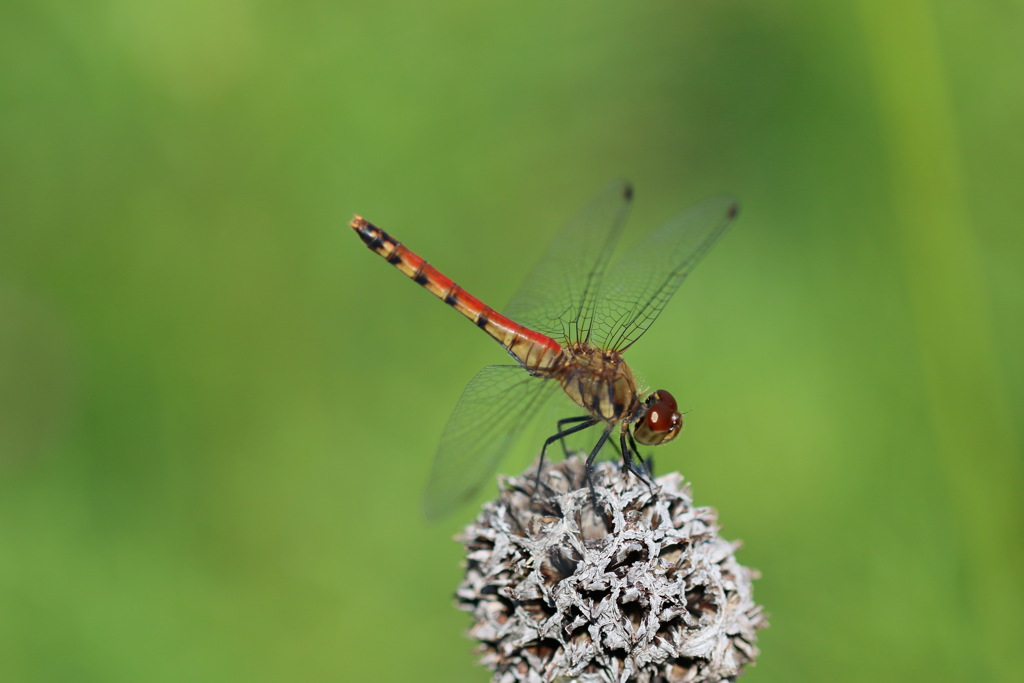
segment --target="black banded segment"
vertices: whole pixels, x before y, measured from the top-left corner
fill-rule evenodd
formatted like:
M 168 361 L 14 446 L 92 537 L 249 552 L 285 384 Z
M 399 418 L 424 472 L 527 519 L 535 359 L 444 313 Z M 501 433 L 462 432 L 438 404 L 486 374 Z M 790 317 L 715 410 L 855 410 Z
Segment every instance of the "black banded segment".
M 479 328 L 484 329 L 486 328 L 490 321 L 489 309 L 484 309 L 486 310 L 482 311 L 475 322 L 475 323 Z
M 445 294 L 443 298 L 445 303 L 451 306 L 455 306 L 458 302 L 458 291 L 457 293 L 458 285 L 453 285 Z
M 398 246 L 398 242 L 384 231 L 373 224 L 360 217 L 356 217 L 352 222 L 352 227 L 355 228 L 360 237 L 369 248 L 375 251 L 379 251 L 385 244 L 391 244 L 396 250 Z
M 423 287 L 428 281 L 428 277 L 424 274 L 424 270 L 428 264 L 426 261 L 422 261 L 412 276 L 412 280 Z

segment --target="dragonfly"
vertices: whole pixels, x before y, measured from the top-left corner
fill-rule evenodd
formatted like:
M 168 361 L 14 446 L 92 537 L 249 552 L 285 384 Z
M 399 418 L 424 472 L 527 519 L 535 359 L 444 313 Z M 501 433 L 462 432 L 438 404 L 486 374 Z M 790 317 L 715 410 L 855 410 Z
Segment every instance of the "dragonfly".
M 617 180 L 602 189 L 557 235 L 502 314 L 481 301 L 382 229 L 357 214 L 349 224 L 368 248 L 464 316 L 503 347 L 516 363 L 484 367 L 466 386 L 443 432 L 433 464 L 423 504 L 428 518 L 440 518 L 475 495 L 497 468 L 499 462 L 531 420 L 559 393 L 567 395 L 581 413 L 557 421 L 555 433 L 544 441 L 539 458 L 538 481 L 548 447 L 584 430 L 599 427 L 600 433 L 586 460 L 586 471 L 589 475 L 596 457 L 608 441 L 615 438 L 626 470 L 646 481 L 638 445 L 655 446 L 674 440 L 685 424 L 674 395 L 663 389 L 645 395 L 623 355 L 651 326 L 688 275 L 722 235 L 738 213 L 738 203 L 730 197 L 715 197 L 696 205 L 630 246 L 611 266 L 611 258 L 621 236 L 635 194 L 630 183 Z

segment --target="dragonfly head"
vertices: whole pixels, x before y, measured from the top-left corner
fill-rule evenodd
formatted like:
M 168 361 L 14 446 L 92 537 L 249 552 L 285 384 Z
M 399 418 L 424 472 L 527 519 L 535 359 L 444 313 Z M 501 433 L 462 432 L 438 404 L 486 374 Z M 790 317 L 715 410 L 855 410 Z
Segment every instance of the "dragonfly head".
M 674 439 L 683 428 L 683 417 L 678 411 L 677 403 L 672 394 L 664 390 L 657 390 L 647 397 L 645 404 L 646 410 L 643 416 L 634 426 L 633 434 L 636 441 L 643 445 L 659 445 Z

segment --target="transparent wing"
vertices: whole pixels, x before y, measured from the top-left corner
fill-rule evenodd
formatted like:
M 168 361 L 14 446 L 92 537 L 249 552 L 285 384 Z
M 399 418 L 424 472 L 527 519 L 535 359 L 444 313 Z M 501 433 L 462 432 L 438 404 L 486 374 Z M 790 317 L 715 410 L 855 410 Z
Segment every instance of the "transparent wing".
M 689 209 L 624 252 L 608 274 L 602 287 L 593 321 L 591 342 L 600 347 L 622 351 L 637 341 L 656 319 L 686 277 L 721 236 L 739 211 L 737 201 L 728 197 L 715 197 Z
M 557 340 L 570 342 L 585 340 L 591 325 L 600 288 L 610 256 L 620 236 L 632 202 L 633 189 L 626 181 L 614 181 L 602 189 L 556 236 L 521 288 L 503 312 L 511 319 Z
M 433 465 L 424 501 L 425 512 L 430 519 L 437 519 L 472 497 L 495 471 L 500 461 L 531 419 L 560 388 L 558 382 L 533 377 L 519 366 L 495 366 L 484 368 L 469 382 L 444 430 Z

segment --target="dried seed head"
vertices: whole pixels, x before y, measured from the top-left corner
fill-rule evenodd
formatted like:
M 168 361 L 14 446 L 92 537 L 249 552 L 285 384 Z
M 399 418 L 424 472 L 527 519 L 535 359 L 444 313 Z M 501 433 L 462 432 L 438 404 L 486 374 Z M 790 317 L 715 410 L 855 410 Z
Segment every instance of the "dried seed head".
M 573 680 L 583 683 L 636 681 L 647 683 L 720 681 L 733 679 L 758 656 L 755 632 L 766 625 L 761 608 L 753 602 L 751 581 L 757 573 L 740 565 L 733 554 L 740 545 L 720 538 L 713 508 L 694 508 L 688 487 L 676 473 L 659 478 L 653 491 L 634 476 L 624 476 L 618 462 L 597 463 L 593 477 L 595 502 L 585 480 L 583 459 L 574 457 L 545 467 L 539 493 L 533 497 L 535 469 L 506 480 L 498 500 L 488 503 L 459 539 L 467 550 L 466 575 L 457 592 L 460 608 L 472 613 L 475 620 L 469 634 L 480 642 L 481 662 L 493 670 L 495 683 Z

